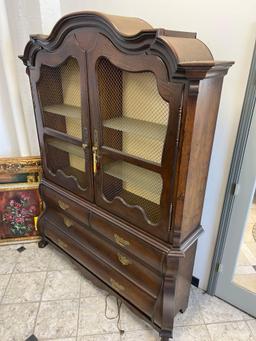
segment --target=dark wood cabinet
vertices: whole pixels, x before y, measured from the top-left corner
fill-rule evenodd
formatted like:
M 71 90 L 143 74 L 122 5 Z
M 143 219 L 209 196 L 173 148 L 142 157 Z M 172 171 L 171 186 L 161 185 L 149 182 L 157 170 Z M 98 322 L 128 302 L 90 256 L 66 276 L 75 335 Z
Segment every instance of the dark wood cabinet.
M 79 12 L 63 17 L 55 26 L 49 37 L 32 35 L 21 58 L 26 66 L 30 80 L 43 165 L 44 174 L 40 189 L 46 207 L 38 222 L 42 238 L 40 246 L 44 246 L 48 241 L 60 248 L 80 264 L 89 278 L 121 298 L 129 307 L 159 330 L 162 340 L 167 340 L 172 334 L 174 316 L 181 310 L 185 310 L 187 306 L 197 240 L 202 230 L 200 223 L 209 163 L 223 79 L 233 62 L 215 62 L 208 48 L 192 33 L 155 29 L 141 19 L 120 17 L 91 12 Z

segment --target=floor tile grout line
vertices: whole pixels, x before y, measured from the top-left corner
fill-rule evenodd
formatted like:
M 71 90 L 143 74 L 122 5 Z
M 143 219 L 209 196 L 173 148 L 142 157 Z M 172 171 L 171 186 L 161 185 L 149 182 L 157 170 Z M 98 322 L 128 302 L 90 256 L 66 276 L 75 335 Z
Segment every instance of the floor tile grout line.
M 241 319 L 243 320 L 235 320 L 223 321 L 213 322 L 205 323 L 206 327 L 208 325 L 214 325 L 225 324 L 229 324 L 242 322 L 247 323 L 247 321 L 251 321 L 249 320 L 245 320 Z M 254 320 L 256 319 L 251 319 Z
M 2 296 L 0 302 L 1 305 L 5 305 L 1 302 L 3 302 L 5 295 L 7 291 L 7 289 L 10 283 L 12 277 L 12 273 L 11 272 L 9 279 L 8 280 Z
M 209 329 L 205 323 L 205 326 L 207 333 L 209 337 L 209 339 L 210 341 L 214 341 L 209 330 Z
M 37 320 L 41 305 L 42 301 L 42 299 L 45 287 L 47 277 L 48 273 L 48 271 L 45 271 L 45 276 L 43 285 L 40 299 L 38 306 L 37 312 L 35 318 L 33 329 L 32 335 L 33 333 L 35 336 L 35 331 Z M 47 267 L 48 269 L 48 266 Z
M 81 297 L 81 295 L 82 281 L 83 277 L 81 275 L 80 277 L 80 282 L 79 295 L 78 310 L 77 324 L 76 337 L 76 341 L 78 338 L 79 325 L 80 313 Z
M 255 340 L 256 340 L 256 336 L 253 331 L 249 323 L 247 322 L 249 321 L 245 321 L 246 324 L 249 329 L 249 330 L 251 334 L 251 337 L 252 335 Z
M 13 263 L 11 264 L 15 264 L 11 272 L 9 273 L 10 275 L 8 282 L 4 290 L 4 292 L 1 298 L 0 303 L 2 306 L 4 298 L 7 291 L 7 289 L 10 283 L 12 277 L 14 273 L 14 271 L 16 267 L 18 260 L 19 257 L 17 257 L 15 263 Z
M 54 270 L 48 269 L 48 267 L 44 270 L 40 270 L 24 271 L 14 272 L 14 274 L 26 274 L 31 273 L 46 272 L 46 271 L 49 272 L 65 271 L 78 271 L 75 269 L 71 269 L 73 268 L 67 269 L 69 268 L 65 269 L 57 270 L 56 269 Z M 0 275 L 4 275 L 5 274 L 0 274 Z
M 40 303 L 38 302 L 48 303 L 62 301 L 66 301 L 79 300 L 79 297 L 75 297 L 71 298 L 61 298 L 55 299 L 49 300 L 51 299 L 43 300 L 40 299 L 36 301 L 29 301 L 19 302 L 5 303 L 1 303 L 1 305 L 15 305 L 31 303 Z M 96 295 L 91 295 L 93 296 L 80 297 L 82 298 L 97 297 Z
M 50 338 L 40 338 L 40 341 L 50 341 L 55 340 L 55 338 L 54 340 L 51 336 Z M 62 340 L 67 340 L 72 339 L 75 337 L 73 336 L 66 336 L 68 337 L 65 336 L 60 339 Z M 58 338 L 57 340 L 59 340 Z
M 233 306 L 226 302 L 221 300 L 221 299 L 215 296 L 210 296 L 210 299 L 211 297 L 213 301 L 215 297 L 216 298 L 222 302 L 224 302 L 224 303 L 238 311 L 240 313 L 246 315 L 243 319 L 243 317 L 240 319 L 225 321 L 209 322 L 205 321 L 204 315 L 202 311 L 202 304 L 200 303 L 200 299 L 197 298 L 198 302 L 198 305 L 199 311 L 201 315 L 202 319 L 206 325 L 209 324 L 221 323 L 230 322 L 245 321 L 249 318 L 246 317 L 249 315 L 247 314 L 238 308 Z M 214 305 L 214 302 L 213 303 Z

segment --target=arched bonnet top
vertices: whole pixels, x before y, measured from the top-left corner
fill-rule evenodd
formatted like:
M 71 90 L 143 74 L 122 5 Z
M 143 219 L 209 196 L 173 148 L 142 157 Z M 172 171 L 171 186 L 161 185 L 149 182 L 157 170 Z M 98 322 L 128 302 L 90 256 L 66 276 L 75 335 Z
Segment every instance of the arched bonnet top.
M 229 66 L 233 64 L 232 62 L 215 62 L 209 49 L 201 40 L 197 39 L 195 33 L 165 30 L 166 29 L 155 29 L 147 22 L 139 18 L 119 16 L 87 11 L 72 13 L 61 18 L 53 28 L 49 36 L 39 35 L 31 35 L 30 40 L 27 44 L 24 51 L 24 55 L 20 57 L 25 65 L 29 66 L 33 66 L 37 52 L 42 49 L 49 51 L 55 50 L 61 43 L 69 32 L 77 28 L 85 27 L 90 28 L 96 28 L 101 33 L 109 37 L 118 48 L 129 53 L 130 52 L 139 54 L 148 50 L 162 58 L 171 74 L 177 73 L 177 75 L 190 78 L 191 70 L 196 68 L 197 72 L 193 72 L 193 77 L 198 79 L 204 78 L 207 72 L 211 71 L 221 71 L 226 73 Z

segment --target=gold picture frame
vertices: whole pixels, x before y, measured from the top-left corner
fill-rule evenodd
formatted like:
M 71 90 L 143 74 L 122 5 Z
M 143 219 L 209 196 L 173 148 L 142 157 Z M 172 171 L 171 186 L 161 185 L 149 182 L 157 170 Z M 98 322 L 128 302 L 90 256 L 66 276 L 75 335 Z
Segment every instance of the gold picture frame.
M 40 157 L 20 157 L 16 158 L 1 158 L 0 161 L 0 245 L 20 243 L 41 240 L 37 230 L 37 219 L 42 210 L 42 202 L 40 197 L 38 188 L 42 172 Z

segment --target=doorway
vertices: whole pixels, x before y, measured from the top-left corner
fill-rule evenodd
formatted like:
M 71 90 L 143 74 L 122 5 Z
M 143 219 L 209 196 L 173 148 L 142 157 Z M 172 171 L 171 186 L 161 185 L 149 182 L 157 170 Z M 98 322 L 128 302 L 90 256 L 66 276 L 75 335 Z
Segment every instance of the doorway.
M 227 185 L 220 225 L 208 288 L 208 293 L 217 296 L 253 316 L 256 317 L 256 142 L 255 138 L 256 134 L 256 64 L 256 48 L 255 46 L 248 82 L 236 142 Z

